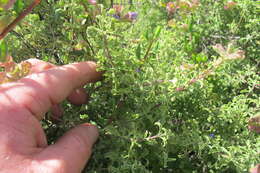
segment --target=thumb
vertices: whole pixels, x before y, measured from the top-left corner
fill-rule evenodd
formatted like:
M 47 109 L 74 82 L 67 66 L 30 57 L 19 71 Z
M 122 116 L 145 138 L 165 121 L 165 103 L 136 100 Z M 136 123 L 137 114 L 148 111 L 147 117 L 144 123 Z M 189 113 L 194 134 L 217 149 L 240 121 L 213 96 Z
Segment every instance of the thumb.
M 92 147 L 96 141 L 98 137 L 98 130 L 96 126 L 89 124 L 82 124 L 72 129 L 59 139 L 55 144 L 51 145 L 38 155 L 40 160 L 44 160 L 44 165 L 50 168 L 54 171 L 65 173 L 79 173 L 83 170 L 85 165 L 89 159 L 91 153 Z

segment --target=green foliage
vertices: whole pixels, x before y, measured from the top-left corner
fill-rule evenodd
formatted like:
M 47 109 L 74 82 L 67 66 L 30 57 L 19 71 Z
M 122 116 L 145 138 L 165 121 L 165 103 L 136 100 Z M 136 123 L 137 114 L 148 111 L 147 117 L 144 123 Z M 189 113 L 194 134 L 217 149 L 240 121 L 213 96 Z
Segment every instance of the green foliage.
M 1 40 L 0 43 L 0 62 L 6 61 L 5 60 L 6 56 L 7 58 L 8 48 L 6 42 L 3 40 Z
M 21 13 L 24 8 L 24 4 L 23 0 L 16 0 L 15 4 L 14 5 L 14 9 L 17 13 Z
M 41 3 L 6 39 L 9 44 L 9 49 L 13 57 L 18 61 L 36 57 L 60 65 L 77 61 L 94 60 L 99 64 L 99 69 L 105 71 L 104 80 L 86 87 L 92 98 L 89 104 L 77 108 L 67 102 L 63 103 L 65 114 L 62 122 L 54 124 L 46 118 L 43 123 L 51 143 L 65 131 L 76 124 L 88 121 L 97 124 L 100 128 L 100 139 L 95 148 L 93 156 L 84 172 L 200 172 L 248 172 L 249 168 L 260 162 L 259 156 L 260 140 L 259 135 L 248 130 L 248 120 L 259 112 L 260 103 L 259 94 L 259 44 L 260 36 L 258 15 L 259 11 L 257 3 L 251 0 L 239 0 L 233 5 L 224 0 L 214 1 L 209 0 L 193 1 L 193 5 L 181 4 L 174 4 L 181 7 L 174 12 L 170 12 L 166 10 L 168 0 L 154 1 L 145 1 L 124 7 L 119 17 L 115 16 L 115 10 L 109 10 L 110 3 L 100 1 L 99 5 L 90 5 L 84 0 L 48 0 Z M 137 20 L 125 20 L 124 16 L 129 12 L 138 12 Z

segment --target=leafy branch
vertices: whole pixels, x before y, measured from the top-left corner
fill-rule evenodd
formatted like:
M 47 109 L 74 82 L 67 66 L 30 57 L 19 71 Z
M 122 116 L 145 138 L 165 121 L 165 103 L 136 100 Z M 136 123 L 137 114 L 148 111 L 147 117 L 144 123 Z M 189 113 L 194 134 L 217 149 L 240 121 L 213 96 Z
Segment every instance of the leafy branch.
M 27 15 L 32 11 L 34 7 L 38 5 L 41 1 L 42 0 L 34 0 L 29 6 L 29 7 L 24 10 L 17 18 L 6 27 L 0 35 L 0 40 L 2 40 L 16 25 Z
M 245 57 L 245 52 L 241 50 L 232 50 L 232 44 L 229 44 L 227 48 L 224 48 L 222 45 L 218 44 L 214 46 L 213 47 L 213 48 L 221 57 L 213 62 L 213 65 L 209 68 L 203 71 L 201 74 L 194 78 L 188 81 L 187 85 L 186 85 L 179 87 L 178 86 L 175 90 L 176 92 L 180 92 L 186 90 L 188 87 L 197 82 L 204 79 L 210 75 L 220 66 L 225 62 L 231 60 L 244 59 Z M 168 81 L 164 80 L 157 80 L 151 83 L 145 83 L 144 86 L 148 86 L 153 84 L 167 82 L 175 83 L 175 81 L 169 80 Z

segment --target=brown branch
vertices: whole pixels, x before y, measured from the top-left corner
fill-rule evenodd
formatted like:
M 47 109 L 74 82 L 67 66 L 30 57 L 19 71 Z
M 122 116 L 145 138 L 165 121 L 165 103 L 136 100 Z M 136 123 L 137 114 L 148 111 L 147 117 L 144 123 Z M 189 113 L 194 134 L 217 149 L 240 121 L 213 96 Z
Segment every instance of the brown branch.
M 16 25 L 27 15 L 32 11 L 34 7 L 38 5 L 41 1 L 42 0 L 33 0 L 35 1 L 31 3 L 28 8 L 23 11 L 13 22 L 6 27 L 0 35 L 0 40 L 1 40 L 12 30 L 13 30 Z
M 106 35 L 103 36 L 104 46 L 104 50 L 105 56 L 109 59 L 111 60 L 109 61 L 112 66 L 115 66 L 113 62 L 113 59 L 110 53 L 110 51 L 108 47 L 108 41 Z
M 164 135 L 159 134 L 157 135 L 148 137 L 143 139 L 138 139 L 140 140 L 144 140 L 142 141 L 147 140 L 152 140 L 162 137 Z
M 95 56 L 95 52 L 94 49 L 88 39 L 88 36 L 85 36 L 84 33 L 81 33 L 82 36 L 84 40 L 85 40 L 89 47 L 91 51 L 93 56 Z

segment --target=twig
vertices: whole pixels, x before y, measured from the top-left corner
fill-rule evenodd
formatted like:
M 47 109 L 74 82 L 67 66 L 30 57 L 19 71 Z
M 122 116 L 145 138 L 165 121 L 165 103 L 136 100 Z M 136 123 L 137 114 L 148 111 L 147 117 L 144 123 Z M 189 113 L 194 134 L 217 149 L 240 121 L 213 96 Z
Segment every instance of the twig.
M 36 53 L 37 53 L 37 49 L 28 42 L 25 40 L 23 35 L 13 30 L 13 31 L 10 32 L 12 33 L 16 36 L 24 43 L 26 47 Z
M 85 36 L 82 32 L 81 34 L 83 38 L 86 42 L 91 50 L 91 51 L 94 57 L 95 53 L 94 48 L 92 46 L 89 41 L 87 36 Z
M 114 67 L 114 64 L 112 60 L 112 56 L 111 55 L 108 47 L 108 43 L 106 35 L 104 35 L 103 38 L 104 42 L 105 56 L 109 58 L 111 60 L 110 62 Z
M 150 43 L 147 50 L 145 55 L 143 59 L 146 60 L 149 54 L 153 44 L 156 40 L 157 39 L 153 39 Z
M 158 134 L 159 135 L 151 136 L 140 140 L 144 140 L 142 141 L 147 140 L 152 140 L 162 137 L 162 135 Z
M 0 35 L 0 40 L 4 38 L 11 30 L 13 30 L 14 27 L 27 15 L 31 12 L 34 7 L 38 5 L 41 1 L 42 0 L 33 0 L 35 1 L 31 3 L 28 8 L 23 11 L 13 22 L 6 27 Z
M 109 59 L 112 59 L 112 55 L 111 57 L 110 52 L 107 46 L 108 44 L 106 35 L 105 34 L 103 38 L 104 42 L 104 46 L 106 55 Z

